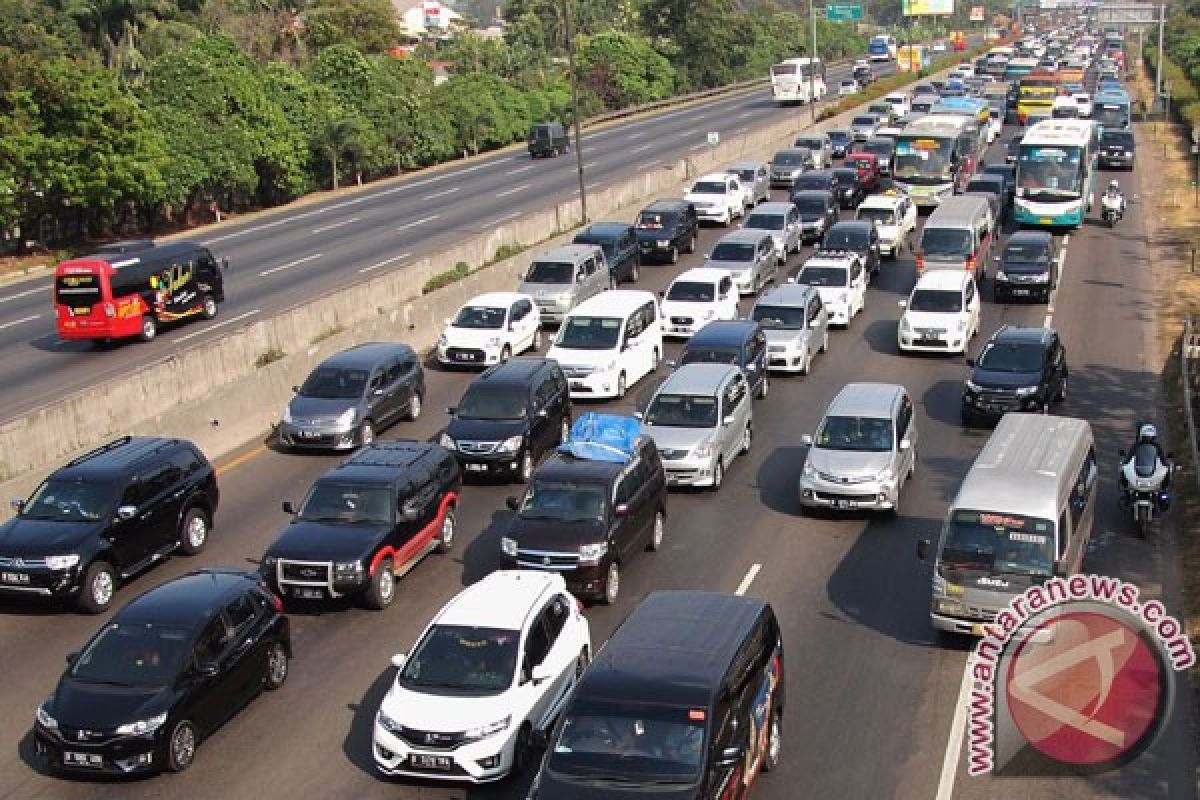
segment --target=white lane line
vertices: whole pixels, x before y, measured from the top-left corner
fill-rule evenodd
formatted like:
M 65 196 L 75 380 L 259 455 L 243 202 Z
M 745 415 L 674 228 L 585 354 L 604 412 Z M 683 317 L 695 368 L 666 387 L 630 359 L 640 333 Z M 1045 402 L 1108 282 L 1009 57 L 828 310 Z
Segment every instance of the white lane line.
M 530 164 L 529 165 L 506 171 L 505 174 L 507 176 L 515 175 L 526 171 L 531 169 L 536 165 Z
M 12 295 L 0 298 L 0 304 L 38 293 L 46 292 L 51 288 L 48 286 L 43 286 L 37 288 L 31 289 Z
M 1063 277 L 1066 270 L 1066 259 L 1068 246 L 1070 238 L 1070 234 L 1064 234 L 1063 241 L 1059 256 L 1057 282 L 1048 299 L 1047 312 L 1043 321 L 1043 327 L 1047 328 L 1052 327 L 1053 316 L 1056 302 L 1058 289 L 1062 284 Z
M 205 334 L 217 328 L 233 324 L 252 316 L 261 312 L 258 308 L 233 317 L 207 326 L 200 330 L 179 337 L 172 340 L 172 343 L 180 343 Z
M 409 257 L 412 254 L 406 252 L 378 263 L 358 270 L 359 273 L 367 273 Z
M 436 214 L 427 216 L 411 222 L 401 225 L 396 228 L 397 231 L 402 231 L 431 221 L 439 218 L 441 215 Z
M 517 218 L 524 212 L 513 212 L 494 220 L 484 228 L 488 229 L 507 221 Z
M 698 137 L 702 134 L 697 130 L 690 130 L 679 133 L 676 138 L 687 138 Z
M 0 330 L 6 329 L 21 324 L 39 319 L 42 316 L 39 314 L 35 314 L 2 324 L 0 324 Z
M 359 217 L 353 217 L 348 219 L 316 228 L 312 230 L 312 234 L 317 234 L 359 221 Z
M 748 117 L 752 116 L 756 113 L 752 111 L 747 111 L 737 115 L 736 119 L 744 119 Z
M 259 272 L 260 277 L 268 276 L 275 273 L 280 272 L 322 257 L 322 253 L 316 253 L 285 264 Z
M 645 135 L 646 131 L 638 131 L 631 133 L 625 138 L 630 139 L 640 138 L 641 136 Z
M 641 145 L 637 147 L 630 150 L 631 153 L 638 153 L 643 152 L 649 149 L 654 146 L 652 142 L 649 144 Z
M 529 189 L 532 184 L 522 184 L 504 191 L 495 193 L 495 197 L 503 197 Z
M 967 713 L 967 700 L 972 682 L 971 673 L 972 664 L 970 655 L 968 656 L 954 710 L 950 732 L 945 752 L 935 800 L 951 800 L 965 732 Z
M 446 196 L 457 192 L 461 190 L 461 187 L 454 187 L 425 196 L 422 200 L 431 200 Z
M 751 585 L 763 566 L 759 563 L 754 563 L 750 568 L 742 580 L 735 592 L 736 595 L 744 595 Z

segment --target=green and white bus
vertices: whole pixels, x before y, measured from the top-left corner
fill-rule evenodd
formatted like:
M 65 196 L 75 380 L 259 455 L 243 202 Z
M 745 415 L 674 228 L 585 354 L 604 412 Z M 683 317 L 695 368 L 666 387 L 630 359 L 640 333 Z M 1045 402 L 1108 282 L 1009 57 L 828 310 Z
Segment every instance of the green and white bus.
M 1053 119 L 1040 122 L 1027 130 L 1021 142 L 1017 162 L 1017 189 L 1014 209 L 1016 222 L 1020 225 L 1050 227 L 1079 227 L 1094 203 L 1099 129 L 1094 121 L 1081 119 Z

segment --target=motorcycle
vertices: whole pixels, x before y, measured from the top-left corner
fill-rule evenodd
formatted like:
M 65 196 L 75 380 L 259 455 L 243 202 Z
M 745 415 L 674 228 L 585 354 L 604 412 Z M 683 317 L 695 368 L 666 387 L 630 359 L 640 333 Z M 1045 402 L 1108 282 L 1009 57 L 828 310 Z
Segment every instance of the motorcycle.
M 1122 199 L 1118 196 L 1114 196 L 1106 194 L 1102 197 L 1102 219 L 1111 229 L 1123 216 L 1122 207 Z
M 1122 489 L 1122 504 L 1131 510 L 1140 537 L 1145 537 L 1153 520 L 1169 508 L 1170 494 L 1164 488 L 1168 478 L 1175 469 L 1172 455 L 1167 453 L 1166 462 L 1159 458 L 1158 450 L 1151 444 L 1136 445 L 1132 454 L 1127 457 L 1126 451 L 1120 450 L 1121 461 L 1119 482 Z

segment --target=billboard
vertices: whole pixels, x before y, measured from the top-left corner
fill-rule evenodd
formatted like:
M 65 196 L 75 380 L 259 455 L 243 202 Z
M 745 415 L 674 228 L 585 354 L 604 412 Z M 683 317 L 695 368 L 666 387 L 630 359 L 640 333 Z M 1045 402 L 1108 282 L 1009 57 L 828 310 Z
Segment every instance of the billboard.
M 972 6 L 970 9 L 970 13 L 969 20 L 973 22 L 982 22 L 985 18 L 985 11 L 983 6 Z
M 902 0 L 902 15 L 907 16 L 932 15 L 948 15 L 954 13 L 954 0 Z

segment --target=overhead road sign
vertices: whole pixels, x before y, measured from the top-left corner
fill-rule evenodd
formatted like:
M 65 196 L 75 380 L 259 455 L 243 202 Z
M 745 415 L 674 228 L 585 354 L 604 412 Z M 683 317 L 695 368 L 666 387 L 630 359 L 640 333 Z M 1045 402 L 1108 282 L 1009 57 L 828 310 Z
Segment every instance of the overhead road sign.
M 857 3 L 831 3 L 826 5 L 826 18 L 830 21 L 860 21 L 864 18 L 864 14 L 862 5 Z

